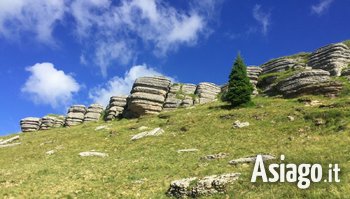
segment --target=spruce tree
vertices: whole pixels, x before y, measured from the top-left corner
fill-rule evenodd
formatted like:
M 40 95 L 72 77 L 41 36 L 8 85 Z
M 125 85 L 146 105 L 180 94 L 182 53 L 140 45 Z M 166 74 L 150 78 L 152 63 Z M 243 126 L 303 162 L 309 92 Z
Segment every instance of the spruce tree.
M 229 76 L 229 81 L 228 88 L 227 92 L 225 96 L 225 100 L 231 103 L 232 107 L 244 106 L 245 105 L 251 104 L 251 96 L 254 89 L 247 75 L 246 66 L 240 54 L 239 53 L 233 65 L 232 70 Z

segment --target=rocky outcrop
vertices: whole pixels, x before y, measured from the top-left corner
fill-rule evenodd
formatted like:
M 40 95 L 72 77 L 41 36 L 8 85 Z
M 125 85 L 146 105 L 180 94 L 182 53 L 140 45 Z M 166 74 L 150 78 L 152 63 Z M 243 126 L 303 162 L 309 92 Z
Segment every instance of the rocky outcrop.
M 148 114 L 157 114 L 162 111 L 166 96 L 169 90 L 170 84 L 170 80 L 164 77 L 157 76 L 159 77 L 143 77 L 136 79 L 132 89 L 131 94 L 128 99 L 127 108 L 124 115 L 126 118 L 130 118 L 137 117 Z
M 102 105 L 98 104 L 91 104 L 87 109 L 85 114 L 84 117 L 84 122 L 94 121 L 98 121 L 99 120 L 104 109 Z
M 307 94 L 316 94 L 331 95 L 335 95 L 340 92 L 342 88 L 342 84 L 336 81 L 332 81 L 330 77 L 330 73 L 326 71 L 318 69 L 314 69 L 312 70 L 308 70 L 297 73 L 287 78 L 282 80 L 276 84 L 274 89 L 285 97 L 293 97 L 302 95 Z
M 52 128 L 56 128 L 61 127 L 64 125 L 64 117 L 60 116 L 46 116 L 41 119 L 40 131 L 41 130 L 48 130 Z
M 237 180 L 239 179 L 240 173 L 229 173 L 227 174 L 207 176 L 201 179 L 195 177 L 178 180 L 171 182 L 170 187 L 167 192 L 167 195 L 179 198 L 193 197 L 206 196 L 218 193 L 225 193 L 227 186 Z
M 277 72 L 281 72 L 286 71 L 292 69 L 301 69 L 307 67 L 307 63 L 306 65 L 308 54 L 306 53 L 301 53 L 296 55 L 287 57 L 283 57 L 271 60 L 265 63 L 260 66 L 262 69 L 262 74 L 273 73 Z
M 165 102 L 164 105 L 164 110 L 172 110 L 179 107 L 188 107 L 193 105 L 194 103 L 194 99 L 196 87 L 196 85 L 192 84 L 180 84 L 176 83 L 171 86 Z
M 31 132 L 39 130 L 41 122 L 41 119 L 40 118 L 32 117 L 28 117 L 23 119 L 20 121 L 20 124 L 22 132 Z
M 83 105 L 74 105 L 69 108 L 65 123 L 65 126 L 73 126 L 78 125 L 84 122 L 85 115 L 86 111 L 86 107 Z
M 320 48 L 313 53 L 312 54 L 309 59 L 308 65 L 315 69 L 322 69 L 328 71 L 333 76 L 340 76 L 343 69 L 348 67 L 350 63 L 350 51 L 349 47 L 342 43 L 338 43 L 334 44 L 331 44 Z
M 195 101 L 195 103 L 203 104 L 206 103 L 211 102 L 216 100 L 217 96 L 221 91 L 221 88 L 213 83 L 203 82 L 197 86 L 196 93 L 198 96 L 198 101 Z
M 127 96 L 112 96 L 110 99 L 109 104 L 106 109 L 106 113 L 105 118 L 106 121 L 110 121 L 116 118 L 121 117 L 124 111 L 125 107 L 127 103 Z
M 259 75 L 261 74 L 262 70 L 262 68 L 254 66 L 249 66 L 251 67 L 247 67 L 247 75 L 250 80 L 250 81 L 254 88 L 253 94 L 256 95 L 258 94 L 258 91 L 256 86 L 258 82 Z

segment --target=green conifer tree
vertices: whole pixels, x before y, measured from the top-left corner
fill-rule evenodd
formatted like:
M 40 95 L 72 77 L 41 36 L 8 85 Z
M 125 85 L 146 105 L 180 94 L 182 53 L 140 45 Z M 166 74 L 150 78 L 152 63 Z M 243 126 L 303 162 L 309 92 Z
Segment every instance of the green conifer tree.
M 227 93 L 225 95 L 225 100 L 231 103 L 232 107 L 244 106 L 245 105 L 251 104 L 251 96 L 253 92 L 254 89 L 247 75 L 246 66 L 241 56 L 238 54 L 233 66 L 229 77 L 229 81 Z

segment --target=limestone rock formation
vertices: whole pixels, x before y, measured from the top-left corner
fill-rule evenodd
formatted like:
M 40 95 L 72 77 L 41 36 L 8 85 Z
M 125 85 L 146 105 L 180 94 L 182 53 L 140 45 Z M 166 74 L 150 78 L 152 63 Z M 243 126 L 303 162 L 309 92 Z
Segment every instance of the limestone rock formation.
M 306 65 L 308 54 L 304 53 L 300 53 L 300 54 L 292 56 L 287 57 L 283 57 L 271 60 L 265 63 L 260 66 L 262 69 L 262 74 L 273 73 L 278 72 L 282 72 L 291 69 L 301 69 L 307 67 L 307 63 Z
M 106 109 L 106 114 L 105 119 L 106 121 L 110 121 L 121 116 L 122 116 L 123 113 L 126 105 L 127 103 L 127 96 L 112 96 L 110 99 L 109 104 Z
M 258 82 L 258 78 L 262 71 L 262 68 L 254 66 L 250 66 L 248 67 L 247 68 L 247 75 L 250 80 L 250 81 L 254 88 L 253 94 L 256 95 L 258 94 L 258 90 L 257 90 L 256 86 Z
M 162 111 L 165 100 L 166 95 L 169 90 L 170 84 L 170 80 L 164 77 L 156 76 L 158 77 L 143 77 L 136 79 L 132 89 L 131 94 L 128 99 L 127 106 L 124 116 L 127 118 L 138 117 L 147 114 L 157 114 Z
M 350 51 L 349 47 L 342 43 L 337 43 L 335 44 L 331 44 L 320 48 L 313 53 L 309 59 L 308 65 L 315 69 L 322 69 L 328 71 L 333 76 L 340 76 L 343 69 L 348 67 L 350 63 Z
M 104 109 L 102 105 L 98 104 L 91 104 L 86 111 L 86 112 L 84 116 L 84 122 L 94 121 L 98 121 L 99 120 Z
M 55 118 L 51 116 L 46 116 L 42 118 L 41 121 L 40 130 L 47 130 L 52 128 L 55 124 Z
M 86 107 L 83 105 L 74 105 L 69 108 L 65 123 L 65 126 L 73 126 L 78 125 L 82 123 L 83 123 L 85 116 L 86 111 Z
M 239 179 L 240 173 L 229 173 L 227 174 L 207 176 L 201 179 L 195 178 L 197 177 L 192 178 L 188 178 L 171 182 L 170 187 L 167 192 L 167 195 L 172 196 L 178 198 L 193 197 L 206 196 L 218 193 L 225 193 L 227 185 L 228 185 Z
M 41 119 L 40 118 L 32 117 L 28 117 L 23 119 L 20 121 L 20 124 L 22 132 L 31 132 L 39 130 L 41 122 Z
M 312 70 L 308 70 L 297 73 L 287 78 L 282 80 L 276 84 L 275 88 L 277 92 L 281 94 L 285 97 L 293 97 L 305 94 L 322 94 L 326 95 L 333 94 L 338 94 L 342 88 L 342 84 L 339 83 L 330 79 L 330 73 L 326 71 L 318 69 L 314 69 Z
M 180 107 L 188 107 L 193 105 L 194 103 L 194 94 L 196 89 L 196 85 L 192 84 L 173 84 L 170 88 L 170 90 L 167 96 L 166 100 L 164 104 L 164 110 L 171 110 Z
M 53 126 L 55 128 L 63 127 L 65 123 L 65 116 L 60 115 L 53 117 L 55 118 Z
M 199 83 L 198 87 L 197 85 L 196 94 L 197 94 L 199 98 L 197 103 L 202 104 L 210 102 L 215 101 L 217 96 L 221 91 L 221 88 L 213 83 L 205 82 L 201 82 L 203 83 Z

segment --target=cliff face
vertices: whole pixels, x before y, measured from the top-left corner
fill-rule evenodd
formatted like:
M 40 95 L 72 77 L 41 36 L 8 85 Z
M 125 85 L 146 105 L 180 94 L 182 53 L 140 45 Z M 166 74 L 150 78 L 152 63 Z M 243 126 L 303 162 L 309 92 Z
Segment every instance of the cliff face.
M 209 82 L 203 82 L 196 85 L 193 84 L 173 83 L 168 79 L 164 77 L 141 77 L 136 80 L 133 86 L 129 96 L 112 96 L 108 105 L 104 111 L 101 105 L 95 104 L 91 105 L 87 108 L 83 105 L 74 105 L 69 109 L 65 119 L 47 117 L 41 118 L 26 118 L 21 121 L 21 125 L 22 131 L 30 131 L 43 130 L 62 126 L 62 120 L 64 120 L 64 126 L 74 126 L 89 121 L 97 121 L 103 116 L 106 121 L 110 121 L 116 118 L 133 118 L 148 114 L 158 114 L 163 111 L 173 110 L 180 107 L 187 107 L 211 102 L 216 100 L 218 95 L 226 90 L 227 86 L 219 86 Z M 281 95 L 285 97 L 293 97 L 311 94 L 316 95 L 337 96 L 342 90 L 344 86 L 344 81 L 340 81 L 339 76 L 344 76 L 350 79 L 350 50 L 348 44 L 342 43 L 335 43 L 320 48 L 311 53 L 301 53 L 271 60 L 259 66 L 251 66 L 247 68 L 247 73 L 249 78 L 255 89 L 254 96 L 258 94 L 272 96 L 277 95 Z

